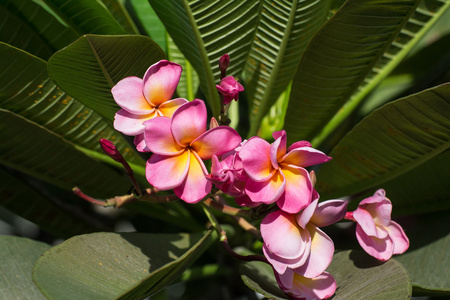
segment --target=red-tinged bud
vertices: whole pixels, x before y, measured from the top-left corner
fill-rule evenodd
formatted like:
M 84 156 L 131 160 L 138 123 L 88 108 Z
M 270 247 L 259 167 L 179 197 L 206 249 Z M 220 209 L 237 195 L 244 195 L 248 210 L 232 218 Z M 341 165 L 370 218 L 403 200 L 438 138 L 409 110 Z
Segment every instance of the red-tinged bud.
M 219 124 L 217 120 L 213 117 L 212 116 L 210 123 L 210 129 L 212 129 L 219 126 Z
M 222 74 L 223 74 L 222 78 L 226 76 L 225 73 L 227 69 L 230 64 L 230 56 L 227 54 L 225 54 L 221 56 L 219 60 L 219 66 L 221 73 Z
M 233 100 L 238 100 L 239 92 L 240 92 L 244 91 L 244 87 L 232 76 L 227 76 L 221 80 L 220 85 L 216 85 L 216 87 L 219 92 L 219 93 L 223 95 L 223 104 L 227 104 L 231 102 Z
M 114 143 L 106 139 L 100 139 L 99 141 L 102 149 L 106 155 L 107 155 L 113 159 L 114 160 L 120 163 L 124 162 L 124 158 L 114 144 Z

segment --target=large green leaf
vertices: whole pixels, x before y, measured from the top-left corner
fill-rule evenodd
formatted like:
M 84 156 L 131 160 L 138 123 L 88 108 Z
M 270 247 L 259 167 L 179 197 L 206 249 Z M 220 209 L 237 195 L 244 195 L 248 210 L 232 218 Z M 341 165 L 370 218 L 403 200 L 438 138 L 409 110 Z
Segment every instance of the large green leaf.
M 316 32 L 325 21 L 329 9 L 330 1 L 323 0 L 319 1 L 313 0 L 277 1 L 265 0 L 251 51 L 244 72 L 246 92 L 250 105 L 250 136 L 255 135 L 259 128 L 262 119 L 288 85 L 295 75 L 300 59 L 309 41 Z
M 85 155 L 65 140 L 39 125 L 11 112 L 0 109 L 0 145 L 0 163 L 66 189 L 71 189 L 75 186 L 78 186 L 87 193 L 97 197 L 105 197 L 126 193 L 130 186 L 129 181 L 126 177 L 117 173 L 117 171 Z
M 390 103 L 375 111 L 364 119 L 340 141 L 330 154 L 333 160 L 321 166 L 317 174 L 318 178 L 317 189 L 321 195 L 326 198 L 338 197 L 356 193 L 379 185 L 392 179 L 416 167 L 444 151 L 450 146 L 450 86 L 448 83 Z
M 98 156 L 103 156 L 104 161 L 113 161 L 101 151 L 98 140 L 102 138 L 112 140 L 121 152 L 126 160 L 137 165 L 143 165 L 143 161 L 130 146 L 121 135 L 114 130 L 112 123 L 60 90 L 54 83 L 49 80 L 47 73 L 47 63 L 25 52 L 0 42 L 0 82 L 2 87 L 0 91 L 0 107 L 15 113 L 42 126 L 69 141 L 78 147 L 96 151 Z
M 0 2 L 0 14 L 2 18 L 0 25 L 0 41 L 13 45 L 41 58 L 46 60 L 56 51 L 68 45 L 76 39 L 77 35 L 44 9 L 39 2 L 27 0 L 7 0 Z
M 0 299 L 34 299 L 38 300 L 42 299 L 46 299 L 33 282 L 32 280 L 31 273 L 34 263 L 44 251 L 45 251 L 51 247 L 44 243 L 30 240 L 25 238 L 10 236 L 0 236 Z
M 220 110 L 219 97 L 215 85 L 219 83 L 220 73 L 218 63 L 221 56 L 227 52 L 231 58 L 231 63 L 227 75 L 240 76 L 246 62 L 253 39 L 259 15 L 260 1 L 256 0 L 241 1 L 223 0 L 194 1 L 178 0 L 161 1 L 157 0 L 148 0 L 152 6 L 176 44 L 197 72 L 200 80 L 200 86 L 212 110 L 213 115 L 217 118 Z
M 290 141 L 314 138 L 353 95 L 358 92 L 360 87 L 364 87 L 366 93 L 378 82 L 392 70 L 408 52 L 430 26 L 426 23 L 432 24 L 436 19 L 431 16 L 440 9 L 426 10 L 419 6 L 421 0 L 407 0 L 393 3 L 388 0 L 348 0 L 339 10 L 321 29 L 312 40 L 305 52 L 294 80 L 290 101 L 286 117 L 286 127 Z M 423 1 L 427 4 L 442 6 L 442 1 Z
M 43 0 L 67 25 L 79 35 L 86 34 L 123 34 L 127 33 L 115 19 L 111 13 L 100 0 Z
M 409 272 L 415 290 L 419 288 L 422 293 L 426 292 L 433 294 L 443 294 L 450 295 L 450 277 L 448 277 L 450 260 L 450 236 L 448 222 L 448 215 L 450 211 L 446 210 L 436 214 L 431 214 L 410 219 L 410 225 L 405 225 L 405 231 L 410 240 L 410 248 L 403 254 L 395 258 L 402 263 Z
M 46 195 L 34 187 L 6 171 L 0 168 L 0 174 L 2 181 L 0 185 L 0 205 L 10 211 L 36 224 L 47 232 L 63 238 L 70 237 L 74 235 L 93 232 L 100 229 L 87 222 L 82 217 L 78 217 L 79 212 L 71 206 L 65 201 L 59 205 L 53 201 Z
M 70 239 L 46 252 L 37 262 L 33 271 L 33 279 L 47 297 L 56 299 L 141 299 L 155 293 L 163 288 L 179 276 L 209 245 L 211 230 L 208 230 L 205 235 L 199 234 L 157 234 L 135 233 L 97 233 L 79 236 Z
M 337 288 L 334 300 L 363 299 L 390 299 L 395 300 L 406 299 L 410 299 L 412 294 L 412 288 L 410 279 L 407 271 L 396 259 L 391 259 L 384 263 L 376 260 L 362 251 L 343 251 L 335 254 L 331 263 L 327 270 L 336 280 L 337 284 Z
M 166 57 L 160 47 L 148 37 L 140 36 L 107 36 L 85 35 L 66 48 L 54 54 L 49 60 L 48 67 L 50 78 L 62 89 L 67 93 L 109 120 L 113 120 L 114 115 L 120 108 L 115 102 L 111 93 L 111 88 L 122 79 L 129 76 L 137 76 L 142 78 L 149 66 Z
M 124 5 L 124 0 L 101 0 L 110 12 L 114 18 L 122 27 L 127 33 L 134 34 L 139 34 L 139 32 L 131 17 L 126 9 Z

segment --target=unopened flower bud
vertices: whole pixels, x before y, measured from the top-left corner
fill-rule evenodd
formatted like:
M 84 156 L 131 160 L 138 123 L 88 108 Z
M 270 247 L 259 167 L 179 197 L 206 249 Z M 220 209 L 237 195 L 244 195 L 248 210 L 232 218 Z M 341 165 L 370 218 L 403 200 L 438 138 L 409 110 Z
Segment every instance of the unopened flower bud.
M 224 96 L 223 103 L 226 104 L 230 103 L 233 100 L 238 100 L 239 92 L 240 92 L 244 91 L 244 87 L 232 76 L 227 76 L 221 80 L 220 85 L 216 85 L 217 90 Z
M 210 123 L 210 129 L 212 129 L 219 126 L 218 121 L 213 117 L 212 116 Z
M 114 160 L 121 163 L 124 162 L 124 158 L 114 144 L 114 143 L 106 139 L 100 139 L 99 141 L 102 149 L 106 155 L 107 155 L 113 159 Z
M 227 54 L 225 54 L 221 56 L 219 60 L 219 67 L 222 75 L 221 79 L 222 78 L 226 76 L 226 71 L 228 67 L 230 64 L 230 56 Z

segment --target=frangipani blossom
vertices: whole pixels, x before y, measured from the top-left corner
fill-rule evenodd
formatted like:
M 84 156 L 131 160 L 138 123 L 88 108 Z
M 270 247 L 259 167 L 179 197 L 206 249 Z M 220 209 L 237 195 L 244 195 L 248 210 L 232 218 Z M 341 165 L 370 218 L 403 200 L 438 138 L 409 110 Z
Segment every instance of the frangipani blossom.
M 376 190 L 374 195 L 361 201 L 357 209 L 353 212 L 348 212 L 344 218 L 357 222 L 356 231 L 356 236 L 359 243 L 364 250 L 370 255 L 381 261 L 386 261 L 390 259 L 393 254 L 400 254 L 405 252 L 409 246 L 409 240 L 402 228 L 399 224 L 391 220 L 392 204 L 390 200 L 386 198 L 384 189 Z
M 347 206 L 347 202 L 342 200 L 330 200 L 319 203 L 317 198 L 301 212 L 297 214 L 289 214 L 283 211 L 278 210 L 267 215 L 262 221 L 260 227 L 262 237 L 264 241 L 263 248 L 263 253 L 276 272 L 283 275 L 287 269 L 291 269 L 305 277 L 312 278 L 320 275 L 327 268 L 331 261 L 334 251 L 334 245 L 332 241 L 319 227 L 327 226 L 341 220 L 345 215 Z
M 310 176 L 305 167 L 329 161 L 331 158 L 320 151 L 312 148 L 309 142 L 303 141 L 295 143 L 286 150 L 286 132 L 283 130 L 273 133 L 275 141 L 271 144 L 259 137 L 254 137 L 248 140 L 240 152 L 240 156 L 242 160 L 244 169 L 249 177 L 245 189 L 246 193 L 252 201 L 258 203 L 271 204 L 275 202 L 283 211 L 293 214 L 297 213 L 311 203 L 315 195 L 317 195 L 314 191 Z
M 278 274 L 276 271 L 274 272 L 277 282 L 281 289 L 293 299 L 303 299 L 307 300 L 324 299 L 331 297 L 335 293 L 337 285 L 335 280 L 331 274 L 324 272 L 313 278 L 309 278 L 305 277 L 291 269 L 287 269 L 284 274 Z
M 143 123 L 147 120 L 160 116 L 171 117 L 177 108 L 188 102 L 186 99 L 180 98 L 170 100 L 178 84 L 182 70 L 181 66 L 175 63 L 166 60 L 162 60 L 149 67 L 144 76 L 143 79 L 133 76 L 122 79 L 113 87 L 111 91 L 115 101 L 122 109 L 115 114 L 114 128 L 119 131 L 127 135 L 133 136 L 137 136 L 135 143 L 139 151 L 143 151 L 145 146 L 143 137 L 144 127 Z
M 227 104 L 234 100 L 238 101 L 239 93 L 240 92 L 244 91 L 244 87 L 232 76 L 225 76 L 221 81 L 219 85 L 215 85 L 220 94 L 222 94 L 224 98 L 223 99 L 223 104 Z
M 204 102 L 200 100 L 194 100 L 178 108 L 173 115 L 172 119 L 162 117 L 151 119 L 145 122 L 145 142 L 149 150 L 154 153 L 147 162 L 146 169 L 146 177 L 150 184 L 159 189 L 164 190 L 174 189 L 175 194 L 181 199 L 189 203 L 197 203 L 211 191 L 211 182 L 204 178 L 208 173 L 202 160 L 210 159 L 215 155 L 220 155 L 236 148 L 241 141 L 239 134 L 229 126 L 220 126 L 206 131 L 207 114 Z

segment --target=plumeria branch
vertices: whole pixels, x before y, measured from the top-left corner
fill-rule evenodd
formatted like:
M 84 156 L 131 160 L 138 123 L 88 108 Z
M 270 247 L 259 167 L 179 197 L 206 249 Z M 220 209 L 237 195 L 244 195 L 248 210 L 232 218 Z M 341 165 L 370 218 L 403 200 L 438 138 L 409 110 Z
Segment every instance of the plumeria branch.
M 205 205 L 223 213 L 233 216 L 242 217 L 246 217 L 251 218 L 252 216 L 252 211 L 250 210 L 245 210 L 229 206 L 225 204 L 215 201 L 212 197 L 205 199 L 203 202 Z

